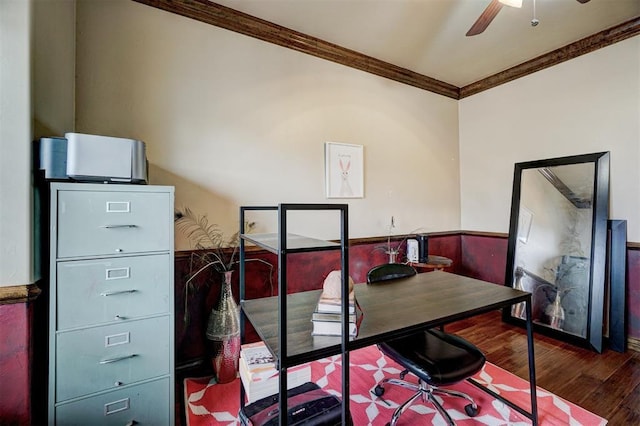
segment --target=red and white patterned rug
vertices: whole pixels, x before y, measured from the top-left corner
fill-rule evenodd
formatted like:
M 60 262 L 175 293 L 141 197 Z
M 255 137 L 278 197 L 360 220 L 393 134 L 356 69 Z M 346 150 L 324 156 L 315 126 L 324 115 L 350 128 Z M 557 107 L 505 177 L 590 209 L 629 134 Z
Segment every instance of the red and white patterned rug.
M 396 386 L 387 386 L 382 400 L 369 392 L 382 377 L 397 377 L 402 369 L 398 364 L 383 356 L 374 345 L 350 353 L 350 411 L 355 425 L 384 425 L 389 421 L 394 410 L 411 396 L 412 391 Z M 238 425 L 237 415 L 239 408 L 239 379 L 227 384 L 218 384 L 210 377 L 185 379 L 184 384 L 187 426 L 224 425 Z M 445 398 L 444 406 L 458 425 L 530 425 L 531 421 L 498 400 L 465 381 L 450 387 L 469 394 L 480 407 L 479 415 L 470 419 L 464 412 L 464 401 L 457 398 Z M 537 394 L 540 425 L 589 425 L 606 425 L 606 420 L 539 387 Z M 483 370 L 474 377 L 477 381 L 522 407 L 530 409 L 530 394 L 528 382 L 494 365 L 487 362 Z M 331 393 L 341 396 L 341 356 L 336 356 L 312 362 L 312 381 Z M 431 404 L 415 403 L 400 418 L 399 425 L 429 424 L 440 425 L 447 424 Z M 417 381 L 410 373 L 404 380 Z

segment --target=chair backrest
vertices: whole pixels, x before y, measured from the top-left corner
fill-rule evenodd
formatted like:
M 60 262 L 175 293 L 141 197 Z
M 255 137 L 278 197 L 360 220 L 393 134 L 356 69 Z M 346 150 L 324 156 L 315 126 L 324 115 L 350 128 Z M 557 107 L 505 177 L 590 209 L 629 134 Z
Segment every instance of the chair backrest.
M 367 283 L 369 284 L 384 281 L 410 277 L 416 275 L 416 270 L 410 265 L 399 263 L 389 263 L 377 266 L 369 270 L 367 274 Z

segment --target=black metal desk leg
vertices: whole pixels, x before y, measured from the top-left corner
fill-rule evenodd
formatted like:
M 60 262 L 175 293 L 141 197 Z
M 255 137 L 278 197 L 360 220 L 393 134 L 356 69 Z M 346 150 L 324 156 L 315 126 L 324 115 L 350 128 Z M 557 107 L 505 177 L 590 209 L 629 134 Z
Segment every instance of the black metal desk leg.
M 350 401 L 349 392 L 350 388 L 349 384 L 350 380 L 350 355 L 348 351 L 343 351 L 342 356 L 342 401 L 343 399 L 342 408 L 342 425 L 351 425 L 353 424 L 350 418 Z
M 536 383 L 535 364 L 534 353 L 533 329 L 532 318 L 532 299 L 530 295 L 526 302 L 526 312 L 527 318 L 526 323 L 528 352 L 529 376 L 531 399 L 531 405 L 532 425 L 537 426 L 538 424 L 538 415 L 537 404 Z

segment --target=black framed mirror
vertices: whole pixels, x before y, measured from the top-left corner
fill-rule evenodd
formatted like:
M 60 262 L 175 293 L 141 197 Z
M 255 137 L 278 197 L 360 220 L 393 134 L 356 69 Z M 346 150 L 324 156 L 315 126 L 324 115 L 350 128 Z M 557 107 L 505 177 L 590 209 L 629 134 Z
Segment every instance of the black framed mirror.
M 532 293 L 532 311 L 535 330 L 564 341 L 602 351 L 608 211 L 609 201 L 609 152 L 595 153 L 525 162 L 515 164 L 510 221 L 505 284 Z M 516 305 L 502 313 L 505 321 L 524 325 L 524 306 Z

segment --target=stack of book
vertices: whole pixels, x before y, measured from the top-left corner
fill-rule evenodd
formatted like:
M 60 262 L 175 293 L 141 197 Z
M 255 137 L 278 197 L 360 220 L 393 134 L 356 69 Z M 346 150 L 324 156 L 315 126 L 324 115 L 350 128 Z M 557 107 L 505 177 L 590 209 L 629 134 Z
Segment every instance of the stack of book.
M 275 366 L 273 357 L 263 341 L 246 344 L 241 346 L 239 366 L 239 371 L 247 399 L 247 403 L 251 403 L 262 398 L 278 393 L 279 379 L 279 373 Z M 289 367 L 287 371 L 287 388 L 290 389 L 307 382 L 311 381 L 311 367 L 309 363 Z
M 317 336 L 341 336 L 342 332 L 341 311 L 342 313 L 342 302 L 341 298 L 334 298 L 328 297 L 324 292 L 322 292 L 312 316 L 312 335 Z M 359 326 L 362 320 L 363 314 L 356 300 L 353 289 L 349 294 L 348 312 L 349 318 L 349 336 L 353 337 L 357 336 Z

